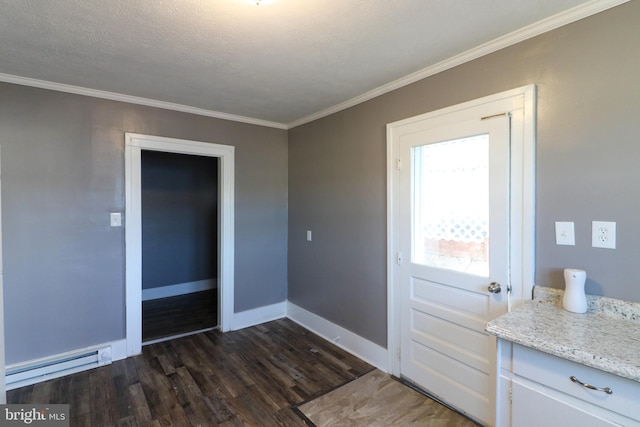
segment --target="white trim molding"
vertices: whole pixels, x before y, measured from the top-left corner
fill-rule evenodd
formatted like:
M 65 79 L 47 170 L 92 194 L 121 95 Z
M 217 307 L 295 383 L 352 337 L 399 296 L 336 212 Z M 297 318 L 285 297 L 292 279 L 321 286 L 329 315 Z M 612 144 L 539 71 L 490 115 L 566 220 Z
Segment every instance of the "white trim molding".
M 374 98 L 454 67 L 560 27 L 596 14 L 627 2 L 631 0 L 593 0 L 507 34 L 433 65 L 381 86 L 344 102 L 301 118 L 287 124 L 225 113 L 186 105 L 66 84 L 7 74 L 0 73 L 0 82 L 3 82 L 117 101 L 165 109 L 250 124 L 280 129 L 290 129 L 333 114 L 370 100 Z
M 299 119 L 288 124 L 286 128 L 290 129 L 336 113 L 426 78 L 523 41 L 601 12 L 625 3 L 630 0 L 593 0 L 517 30 L 447 59 L 372 90 L 349 100 Z
M 278 303 L 233 314 L 230 330 L 239 330 L 278 319 L 287 318 L 318 335 L 328 341 L 381 370 L 387 373 L 387 363 L 388 357 L 386 349 L 346 329 L 300 307 L 288 301 Z M 41 382 L 71 374 L 84 371 L 130 357 L 130 344 L 128 338 L 83 348 L 34 360 L 14 364 L 7 366 L 7 372 L 21 372 L 31 370 L 40 374 L 32 376 L 23 382 L 13 382 L 8 389 Z M 95 363 L 69 367 L 63 370 L 57 369 L 56 365 L 64 364 L 68 359 L 93 351 L 97 352 Z M 193 334 L 193 332 L 168 338 L 172 339 Z M 212 329 L 208 328 L 194 333 L 204 332 Z M 164 338 L 153 342 L 165 341 Z
M 286 310 L 287 308 L 286 301 L 283 302 L 235 313 L 234 312 L 231 330 L 238 330 L 286 317 Z
M 294 322 L 311 331 L 330 342 L 383 371 L 388 372 L 388 357 L 386 349 L 332 322 L 300 307 L 293 303 L 287 301 L 287 317 Z
M 164 298 L 181 295 L 209 290 L 217 288 L 217 279 L 208 279 L 196 281 L 145 289 L 142 290 L 142 301 L 145 301 Z
M 126 291 L 126 327 L 127 355 L 140 354 L 142 347 L 142 227 L 141 202 L 141 151 L 146 150 L 216 157 L 220 159 L 219 176 L 220 195 L 219 212 L 219 325 L 223 333 L 231 329 L 234 311 L 234 233 L 235 147 L 226 145 L 130 133 L 125 133 L 125 201 Z
M 140 97 L 89 88 L 42 80 L 8 74 L 0 73 L 0 82 L 3 82 L 73 94 L 134 104 L 193 114 L 197 115 L 250 124 L 280 129 L 287 129 L 286 124 L 236 115 L 175 103 Z

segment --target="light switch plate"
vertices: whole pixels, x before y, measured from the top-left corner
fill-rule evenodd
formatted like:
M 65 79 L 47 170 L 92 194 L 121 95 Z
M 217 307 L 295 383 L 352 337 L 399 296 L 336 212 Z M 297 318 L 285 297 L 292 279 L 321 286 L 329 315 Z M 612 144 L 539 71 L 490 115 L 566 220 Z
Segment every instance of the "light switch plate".
M 308 242 L 312 241 L 312 232 L 311 230 L 307 230 L 306 234 L 306 238 Z
M 121 227 L 122 225 L 122 220 L 121 213 L 117 212 L 113 213 L 110 213 L 110 226 L 113 227 Z
M 592 221 L 592 247 L 614 249 L 616 248 L 616 222 L 596 221 Z
M 575 241 L 574 222 L 555 222 L 556 240 L 556 245 L 575 245 Z

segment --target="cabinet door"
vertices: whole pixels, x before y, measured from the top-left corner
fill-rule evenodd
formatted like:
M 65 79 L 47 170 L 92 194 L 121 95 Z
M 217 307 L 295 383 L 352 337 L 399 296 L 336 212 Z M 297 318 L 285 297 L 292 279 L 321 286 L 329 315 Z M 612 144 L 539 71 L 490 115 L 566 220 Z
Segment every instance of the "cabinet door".
M 514 379 L 512 383 L 512 426 L 523 427 L 556 426 L 571 427 L 583 427 L 618 426 L 622 425 L 605 419 L 590 412 L 588 406 L 580 407 L 553 397 L 519 382 Z

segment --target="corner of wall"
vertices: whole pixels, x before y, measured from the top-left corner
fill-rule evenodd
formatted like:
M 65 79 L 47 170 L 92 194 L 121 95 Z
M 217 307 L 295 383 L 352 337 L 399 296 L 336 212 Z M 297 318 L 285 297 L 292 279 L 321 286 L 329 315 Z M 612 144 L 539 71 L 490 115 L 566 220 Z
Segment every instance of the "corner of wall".
M 292 303 L 287 301 L 287 318 L 295 322 L 361 359 L 381 370 L 388 373 L 388 350 L 346 329 L 300 307 Z

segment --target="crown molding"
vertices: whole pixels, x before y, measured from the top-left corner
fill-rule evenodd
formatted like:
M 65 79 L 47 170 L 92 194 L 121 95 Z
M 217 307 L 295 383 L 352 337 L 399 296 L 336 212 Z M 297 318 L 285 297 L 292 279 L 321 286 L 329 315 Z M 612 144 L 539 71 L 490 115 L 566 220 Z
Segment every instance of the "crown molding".
M 0 73 L 0 82 L 8 83 L 39 88 L 116 101 L 159 108 L 198 115 L 255 125 L 288 130 L 287 124 L 241 116 L 174 103 L 111 92 L 64 84 L 7 74 Z
M 478 58 L 552 30 L 598 13 L 630 1 L 631 0 L 593 0 L 588 2 L 492 40 L 455 56 L 386 84 L 346 101 L 336 105 L 299 119 L 288 124 L 286 128 L 290 129 L 344 110 L 405 86 Z
M 117 101 L 165 109 L 249 124 L 287 130 L 341 111 L 449 69 L 552 30 L 625 3 L 631 0 L 593 0 L 495 39 L 462 53 L 369 91 L 363 94 L 341 103 L 286 124 L 236 115 L 179 104 L 140 97 L 53 82 L 7 74 L 0 73 L 0 82 L 4 82 Z

